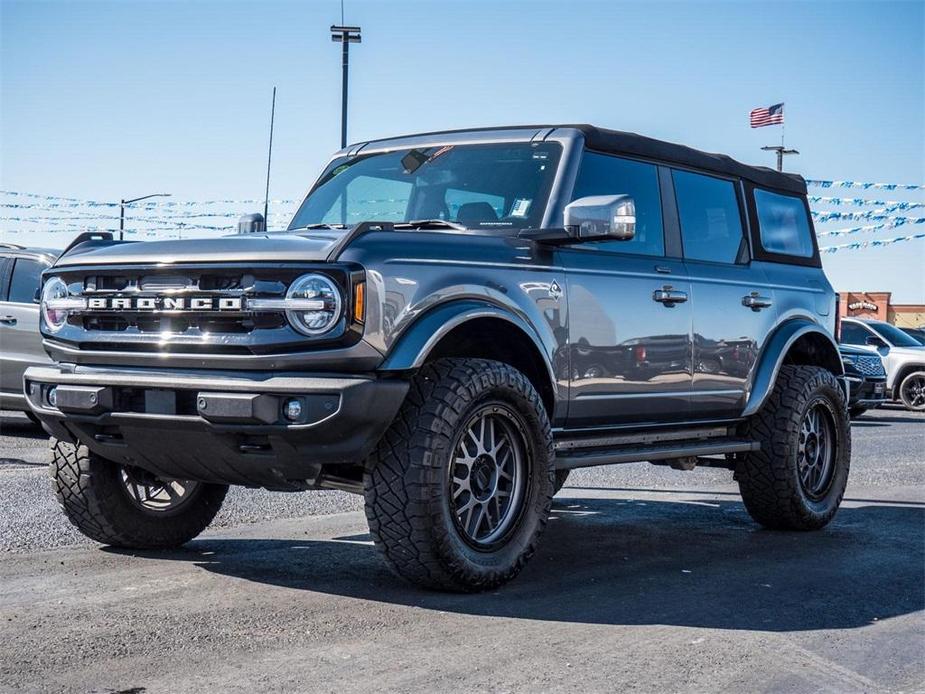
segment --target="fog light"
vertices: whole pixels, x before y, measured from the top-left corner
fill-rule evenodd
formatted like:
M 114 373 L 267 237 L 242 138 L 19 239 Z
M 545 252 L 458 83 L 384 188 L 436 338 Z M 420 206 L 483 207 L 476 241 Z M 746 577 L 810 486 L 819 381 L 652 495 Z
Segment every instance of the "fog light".
M 300 419 L 302 412 L 302 406 L 301 401 L 294 399 L 290 399 L 284 403 L 283 411 L 286 418 L 292 421 Z
M 57 407 L 57 391 L 56 387 L 52 387 L 48 390 L 47 397 L 48 403 L 53 407 Z

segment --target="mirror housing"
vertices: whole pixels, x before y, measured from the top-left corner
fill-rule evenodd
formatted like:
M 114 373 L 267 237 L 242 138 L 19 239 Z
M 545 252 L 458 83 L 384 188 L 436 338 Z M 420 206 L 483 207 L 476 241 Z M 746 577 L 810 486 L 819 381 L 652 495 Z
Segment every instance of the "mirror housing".
M 871 335 L 866 338 L 865 342 L 869 346 L 873 346 L 879 348 L 888 348 L 889 345 L 881 337 Z
M 628 195 L 613 195 L 589 196 L 577 199 L 567 205 L 564 211 L 564 225 L 571 233 L 576 242 L 604 240 L 629 241 L 635 237 L 636 216 L 634 199 Z
M 241 216 L 238 221 L 238 225 L 237 234 L 243 234 L 260 233 L 266 231 L 266 221 L 261 213 L 253 213 Z

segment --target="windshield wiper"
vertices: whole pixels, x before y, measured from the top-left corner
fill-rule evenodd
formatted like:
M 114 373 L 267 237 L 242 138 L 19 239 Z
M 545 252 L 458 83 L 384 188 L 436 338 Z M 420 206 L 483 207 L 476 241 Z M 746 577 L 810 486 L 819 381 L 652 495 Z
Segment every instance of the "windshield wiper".
M 315 223 L 313 224 L 305 225 L 289 229 L 287 231 L 296 231 L 305 229 L 309 230 L 326 229 L 346 229 L 347 225 L 341 224 Z
M 406 222 L 396 222 L 394 225 L 395 228 L 413 228 L 440 227 L 463 231 L 467 231 L 468 227 L 458 223 L 446 220 L 438 219 L 427 219 L 423 220 L 413 220 Z

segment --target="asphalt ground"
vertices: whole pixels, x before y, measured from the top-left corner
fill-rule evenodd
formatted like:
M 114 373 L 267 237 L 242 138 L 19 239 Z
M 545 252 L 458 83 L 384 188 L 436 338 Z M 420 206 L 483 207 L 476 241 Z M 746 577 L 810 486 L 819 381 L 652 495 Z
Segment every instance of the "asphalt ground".
M 553 519 L 536 556 L 513 584 L 483 595 L 450 595 L 421 591 L 390 575 L 368 538 L 359 498 L 334 491 L 289 494 L 233 489 L 214 526 L 182 550 L 164 553 L 121 552 L 100 547 L 72 530 L 56 506 L 47 477 L 47 442 L 42 431 L 17 414 L 0 414 L 0 691 L 153 692 L 232 691 L 455 691 L 925 692 L 925 418 L 894 408 L 871 412 L 853 425 L 853 461 L 846 500 L 832 525 L 814 534 L 763 531 L 748 518 L 728 471 L 706 469 L 684 472 L 640 464 L 577 471 L 555 500 Z

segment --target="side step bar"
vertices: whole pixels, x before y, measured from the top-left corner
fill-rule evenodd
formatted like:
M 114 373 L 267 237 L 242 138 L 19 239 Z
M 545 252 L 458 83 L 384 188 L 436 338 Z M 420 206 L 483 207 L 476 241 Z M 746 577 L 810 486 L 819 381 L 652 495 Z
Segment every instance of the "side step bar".
M 720 437 L 712 437 L 706 440 L 686 441 L 675 441 L 624 446 L 602 449 L 557 450 L 555 464 L 557 469 L 571 469 L 594 466 L 647 461 L 659 463 L 663 461 L 685 458 L 697 458 L 705 456 L 741 453 L 757 450 L 761 447 L 758 442 L 743 439 Z M 726 467 L 719 461 L 715 461 L 719 467 Z

